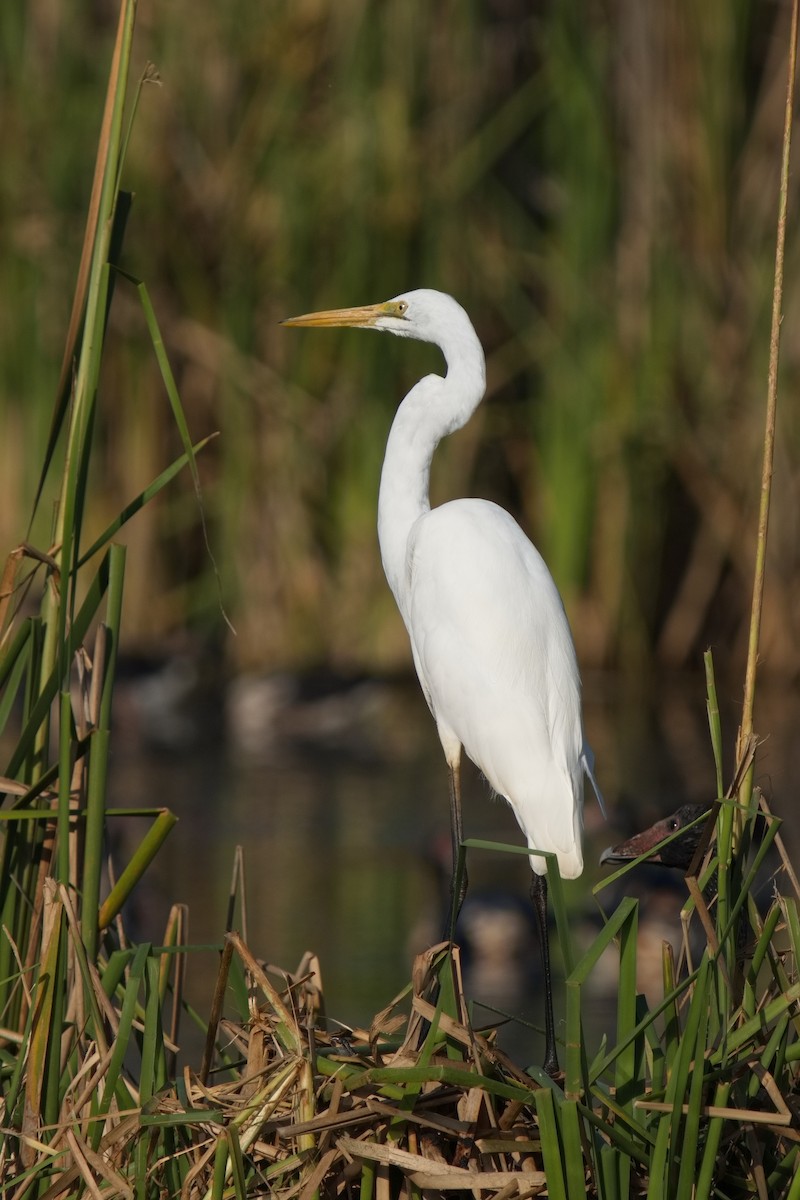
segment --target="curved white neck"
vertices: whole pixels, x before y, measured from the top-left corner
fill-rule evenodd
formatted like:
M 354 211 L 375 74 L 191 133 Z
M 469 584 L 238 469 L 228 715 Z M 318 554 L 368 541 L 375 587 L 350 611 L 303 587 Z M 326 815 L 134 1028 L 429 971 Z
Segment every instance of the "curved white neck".
M 403 616 L 407 581 L 407 551 L 409 534 L 417 519 L 430 510 L 429 491 L 430 466 L 435 449 L 442 438 L 465 425 L 483 397 L 485 390 L 485 359 L 481 345 L 471 325 L 467 324 L 442 348 L 447 364 L 446 378 L 430 375 L 418 382 L 401 403 L 390 430 L 381 476 L 378 509 L 378 535 L 385 574 Z

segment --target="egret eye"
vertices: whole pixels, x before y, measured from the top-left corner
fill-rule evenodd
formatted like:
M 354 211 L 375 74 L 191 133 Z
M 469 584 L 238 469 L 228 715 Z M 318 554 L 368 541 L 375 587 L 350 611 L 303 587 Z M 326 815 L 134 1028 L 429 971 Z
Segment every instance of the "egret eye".
M 397 315 L 402 316 L 407 312 L 408 307 L 408 303 L 402 299 L 401 301 L 397 302 L 396 309 Z

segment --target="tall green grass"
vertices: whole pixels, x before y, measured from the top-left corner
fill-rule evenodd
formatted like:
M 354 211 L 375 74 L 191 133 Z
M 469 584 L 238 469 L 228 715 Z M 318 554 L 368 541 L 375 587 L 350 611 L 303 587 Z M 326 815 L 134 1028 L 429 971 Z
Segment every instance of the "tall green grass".
M 771 226 L 781 120 L 775 81 L 787 40 L 783 7 L 678 4 L 649 14 L 560 2 L 533 12 L 525 2 L 488 6 L 406 0 L 219 5 L 177 1 L 142 19 L 136 52 L 157 62 L 161 83 L 146 90 L 127 165 L 138 217 L 125 242 L 125 266 L 147 272 L 192 427 L 205 434 L 224 411 L 227 436 L 201 464 L 239 637 L 225 648 L 238 665 L 273 666 L 325 658 L 383 667 L 408 660 L 375 552 L 374 507 L 383 444 L 395 404 L 417 375 L 438 365 L 433 350 L 379 340 L 323 338 L 309 355 L 276 326 L 289 312 L 372 300 L 418 285 L 443 287 L 465 302 L 489 351 L 489 401 L 468 430 L 436 456 L 436 498 L 479 491 L 515 508 L 544 552 L 568 601 L 583 661 L 638 667 L 644 661 L 697 662 L 708 637 L 724 637 L 744 658 L 750 569 L 740 532 L 756 519 L 749 487 L 758 432 L 749 402 L 763 376 L 771 269 Z M 1 31 L 5 158 L 0 286 L 16 299 L 0 316 L 0 403 L 9 443 L 36 450 L 45 439 L 79 213 L 90 148 L 86 105 L 102 68 L 103 12 L 72 22 L 28 4 Z M 128 637 L 156 640 L 186 623 L 199 634 L 220 626 L 216 591 L 193 506 L 176 493 L 148 509 L 129 535 L 137 551 L 128 569 Z M 124 412 L 98 416 L 101 440 L 89 479 L 94 511 L 108 519 L 155 473 L 164 442 L 181 450 L 169 417 L 153 399 L 159 378 L 133 298 L 126 291 L 112 311 L 114 333 L 102 370 L 135 398 Z M 775 666 L 797 665 L 788 614 L 797 566 L 791 528 L 775 530 L 773 581 L 765 603 L 764 659 Z M 0 483 L 0 542 L 12 543 L 26 518 L 34 482 L 12 464 Z M 786 414 L 779 488 L 784 495 L 800 454 L 796 422 Z M 787 370 L 794 374 L 794 333 L 788 324 Z M 47 543 L 45 506 L 35 541 Z
M 131 197 L 120 189 L 125 150 L 140 88 L 129 89 L 135 3 L 121 4 L 79 271 L 60 378 L 29 527 L 53 476 L 59 493 L 46 550 L 25 539 L 7 558 L 0 598 L 1 678 L 0 735 L 16 725 L 19 732 L 0 782 L 6 802 L 0 813 L 3 835 L 0 863 L 0 1045 L 4 1135 L 0 1175 L 26 1195 L 43 1194 L 54 1172 L 95 1153 L 109 1113 L 145 1098 L 165 1082 L 165 1050 L 161 1011 L 170 976 L 169 959 L 142 946 L 129 953 L 115 925 L 126 900 L 175 822 L 168 810 L 109 810 L 106 794 L 113 689 L 121 625 L 126 550 L 114 541 L 121 528 L 187 464 L 196 478 L 195 456 L 146 288 L 120 274 L 116 263 Z M 104 529 L 90 534 L 88 479 L 98 421 L 102 353 L 115 286 L 128 286 L 139 300 L 184 451 Z M 152 817 L 151 829 L 110 881 L 105 842 L 108 822 L 133 815 Z M 133 1094 L 125 1083 L 124 1058 L 143 1027 L 139 1044 L 142 1066 Z M 69 1113 L 84 1112 L 82 1149 L 77 1148 Z M 125 994 L 115 1012 L 110 997 Z

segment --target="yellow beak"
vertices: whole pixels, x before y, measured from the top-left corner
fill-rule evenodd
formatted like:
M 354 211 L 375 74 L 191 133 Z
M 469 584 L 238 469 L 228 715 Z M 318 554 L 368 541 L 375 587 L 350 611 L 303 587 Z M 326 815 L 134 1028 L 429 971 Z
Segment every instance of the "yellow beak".
M 365 306 L 324 311 L 299 316 L 283 320 L 280 324 L 287 326 L 315 327 L 317 328 L 346 326 L 368 328 L 374 325 L 377 319 L 383 316 L 392 315 L 387 310 L 388 306 L 384 303 L 379 303 Z

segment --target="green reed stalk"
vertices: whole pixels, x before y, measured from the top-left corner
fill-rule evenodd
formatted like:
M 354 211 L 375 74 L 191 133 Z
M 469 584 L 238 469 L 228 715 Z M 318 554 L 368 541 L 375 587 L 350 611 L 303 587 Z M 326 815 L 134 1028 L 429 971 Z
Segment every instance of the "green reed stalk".
M 798 0 L 793 1 L 782 151 L 769 356 L 767 395 L 759 513 L 743 710 L 738 740 L 739 753 L 742 753 L 753 732 L 753 719 L 760 632 L 762 615 L 775 440 L 778 386 L 778 374 L 782 313 L 784 268 L 792 129 L 794 106 L 798 27 Z M 742 804 L 750 806 L 753 768 L 746 775 L 740 794 Z
M 71 657 L 65 650 L 67 625 L 74 603 L 74 563 L 77 559 L 85 497 L 86 473 L 101 353 L 106 320 L 109 283 L 109 258 L 118 193 L 119 157 L 126 85 L 128 76 L 136 6 L 134 0 L 122 3 L 105 109 L 98 167 L 100 181 L 97 220 L 93 236 L 82 338 L 72 394 L 64 471 L 54 537 L 59 574 L 54 586 L 46 590 L 43 611 L 46 631 L 40 678 L 42 688 L 59 662 L 59 677 L 66 680 Z M 41 757 L 46 746 L 48 723 L 45 719 L 37 736 L 37 755 Z
M 90 757 L 86 799 L 86 814 L 82 885 L 83 889 L 82 920 L 83 936 L 88 956 L 93 962 L 97 949 L 99 900 L 103 869 L 103 843 L 105 827 L 106 789 L 111 722 L 111 703 L 120 631 L 125 559 L 125 548 L 114 544 L 109 550 L 109 584 L 104 631 L 105 660 L 103 664 L 102 691 L 99 704 L 98 723 L 91 736 Z M 94 669 L 99 669 L 100 664 L 94 663 Z

